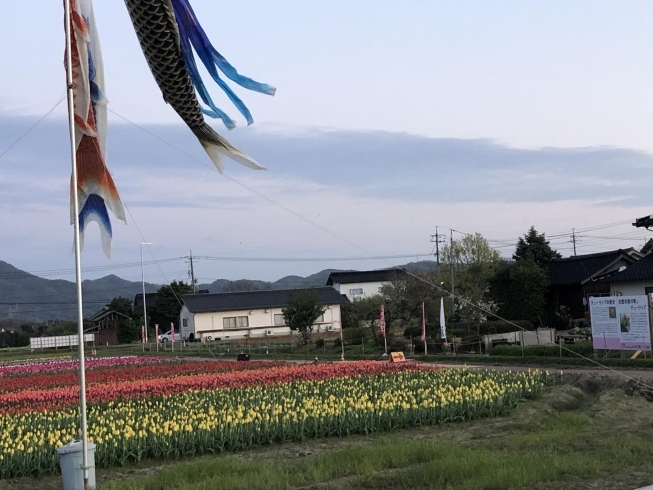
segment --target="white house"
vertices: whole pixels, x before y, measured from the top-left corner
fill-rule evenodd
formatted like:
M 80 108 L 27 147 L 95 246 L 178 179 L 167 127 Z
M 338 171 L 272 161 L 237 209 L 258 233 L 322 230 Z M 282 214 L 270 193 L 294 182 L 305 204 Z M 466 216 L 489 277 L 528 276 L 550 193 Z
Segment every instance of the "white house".
M 405 269 L 394 268 L 390 269 L 386 269 L 367 271 L 357 271 L 335 272 L 331 273 L 327 281 L 327 286 L 331 286 L 341 294 L 346 296 L 351 301 L 378 295 L 382 286 L 388 284 L 393 280 L 406 274 Z
M 287 304 L 289 294 L 296 290 L 268 290 L 186 295 L 182 296 L 182 309 L 180 315 L 181 334 L 184 339 L 202 339 L 209 340 L 242 339 L 246 337 L 283 336 L 291 334 L 290 328 L 286 326 L 282 311 Z M 341 316 L 340 305 L 349 301 L 330 286 L 309 289 L 316 293 L 325 310 L 323 316 L 316 321 L 312 332 L 339 332 L 341 328 Z
M 605 279 L 610 283 L 610 294 L 620 296 L 628 296 L 653 294 L 653 253 L 650 253 L 643 258 L 629 265 L 623 267 L 617 272 Z

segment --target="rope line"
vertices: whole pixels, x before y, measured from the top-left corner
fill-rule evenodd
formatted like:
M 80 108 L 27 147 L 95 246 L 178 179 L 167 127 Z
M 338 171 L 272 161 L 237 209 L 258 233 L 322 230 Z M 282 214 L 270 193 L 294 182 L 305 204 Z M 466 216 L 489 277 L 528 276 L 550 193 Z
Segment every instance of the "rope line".
M 375 257 L 380 257 L 367 248 L 308 218 L 232 177 L 225 174 L 220 174 L 227 179 L 280 208 L 359 249 Z M 445 295 L 458 300 L 462 303 L 504 321 L 522 331 L 529 331 L 514 322 L 506 319 L 466 298 L 454 294 L 420 276 L 409 271 L 405 272 L 416 279 L 437 289 Z M 108 110 L 117 116 L 191 159 L 219 173 L 215 167 L 209 165 L 163 138 L 134 122 L 110 109 Z M 592 359 L 565 347 L 559 342 L 554 344 L 564 350 L 591 363 L 643 386 L 649 389 L 653 388 L 645 383 Z M 600 226 L 587 228 L 581 231 L 593 231 L 629 222 L 623 221 Z

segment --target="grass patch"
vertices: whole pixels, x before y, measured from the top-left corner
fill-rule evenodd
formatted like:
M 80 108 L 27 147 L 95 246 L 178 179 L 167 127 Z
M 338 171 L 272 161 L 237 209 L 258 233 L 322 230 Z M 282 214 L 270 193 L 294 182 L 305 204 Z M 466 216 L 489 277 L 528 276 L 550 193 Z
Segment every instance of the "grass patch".
M 603 366 L 629 368 L 635 369 L 644 368 L 653 368 L 653 359 L 649 358 L 643 359 L 616 359 L 612 358 L 604 359 L 595 359 L 596 362 L 578 357 L 568 357 L 526 356 L 522 357 L 512 356 L 461 355 L 455 356 L 439 356 L 415 356 L 415 359 L 444 363 L 510 365 L 540 366 L 544 367 L 551 366 L 556 367 L 560 366 L 567 367 L 581 366 L 598 367 L 597 363 Z
M 176 465 L 146 478 L 106 483 L 100 490 L 174 490 L 188 488 L 203 490 L 221 488 L 259 490 L 282 490 L 320 488 L 400 489 L 497 490 L 526 488 L 536 484 L 565 481 L 571 479 L 592 480 L 642 465 L 653 458 L 652 430 L 649 426 L 640 437 L 624 435 L 610 427 L 610 422 L 598 422 L 583 413 L 565 412 L 545 415 L 525 426 L 521 424 L 502 424 L 500 437 L 479 437 L 465 443 L 457 443 L 409 438 L 399 434 L 375 440 L 373 444 L 358 442 L 346 448 L 299 460 L 287 457 L 274 461 L 255 458 L 246 461 L 232 455 Z M 461 429 L 468 424 L 452 424 L 447 430 Z M 597 445 L 597 430 L 601 437 Z M 482 421 L 477 426 L 482 429 Z

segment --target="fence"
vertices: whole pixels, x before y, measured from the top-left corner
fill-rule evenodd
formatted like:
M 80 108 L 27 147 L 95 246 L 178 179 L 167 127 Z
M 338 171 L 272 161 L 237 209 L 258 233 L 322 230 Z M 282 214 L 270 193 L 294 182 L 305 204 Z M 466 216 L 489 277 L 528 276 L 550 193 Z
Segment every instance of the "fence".
M 66 336 L 40 337 L 30 338 L 30 349 L 32 350 L 49 348 L 70 347 L 79 346 L 79 339 L 78 335 L 68 335 Z M 94 334 L 84 334 L 84 342 L 94 342 L 95 337 Z

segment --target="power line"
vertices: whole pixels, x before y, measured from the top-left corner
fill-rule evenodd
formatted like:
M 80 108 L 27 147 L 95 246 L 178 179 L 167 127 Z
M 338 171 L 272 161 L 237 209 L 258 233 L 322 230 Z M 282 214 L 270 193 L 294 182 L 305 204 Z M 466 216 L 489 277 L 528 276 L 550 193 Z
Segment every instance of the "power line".
M 267 257 L 252 257 L 206 256 L 193 256 L 193 260 L 223 261 L 246 262 L 277 262 L 281 263 L 292 262 L 322 262 L 355 261 L 362 261 L 411 258 L 420 257 L 429 257 L 433 254 L 425 253 L 414 253 L 412 254 L 391 255 L 379 256 L 365 256 L 343 257 L 303 257 L 299 258 Z
M 224 174 L 221 174 L 226 178 L 273 204 L 327 232 L 328 233 L 373 256 L 376 255 L 366 248 L 298 213 L 250 187 Z M 157 139 L 174 148 L 188 157 L 208 167 L 203 162 L 167 141 L 115 112 L 111 111 L 119 117 L 141 129 Z M 452 297 L 455 301 L 456 297 L 463 302 L 468 304 L 477 309 L 486 313 L 491 314 L 502 320 L 507 322 L 521 330 L 527 330 L 515 323 L 500 317 L 484 307 L 475 304 L 465 298 L 455 296 L 452 289 Z M 616 372 L 620 375 L 628 379 L 633 380 L 634 379 L 620 372 L 606 366 L 594 360 L 581 355 L 560 345 L 560 348 L 568 351 L 579 357 L 586 359 L 595 364 L 606 369 Z M 438 285 L 433 284 L 421 277 L 409 271 L 408 274 L 444 292 L 446 291 Z M 618 225 L 631 222 L 629 221 L 610 224 L 600 227 L 595 227 L 586 229 L 581 231 L 590 231 Z M 210 167 L 217 172 L 216 168 Z M 452 229 L 451 234 L 456 231 Z M 451 235 L 451 240 L 453 243 L 453 238 Z M 639 383 L 645 384 L 634 380 Z
M 47 112 L 40 118 L 22 134 L 8 147 L 0 154 L 0 160 L 13 148 L 21 141 L 34 129 L 54 111 L 66 98 L 65 91 L 64 93 L 51 109 Z
M 64 269 L 54 269 L 31 271 L 24 271 L 20 270 L 3 274 L 0 274 L 0 279 L 25 279 L 44 278 L 50 276 L 58 276 L 71 274 L 75 273 L 74 269 L 66 268 Z M 93 272 L 102 272 L 112 270 L 140 267 L 140 262 L 126 262 L 124 263 L 84 267 L 82 271 L 86 273 Z M 144 262 L 144 265 L 157 265 L 163 263 L 168 263 L 187 259 L 184 256 Z

